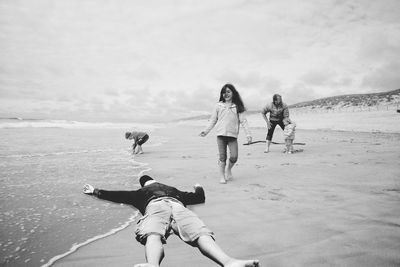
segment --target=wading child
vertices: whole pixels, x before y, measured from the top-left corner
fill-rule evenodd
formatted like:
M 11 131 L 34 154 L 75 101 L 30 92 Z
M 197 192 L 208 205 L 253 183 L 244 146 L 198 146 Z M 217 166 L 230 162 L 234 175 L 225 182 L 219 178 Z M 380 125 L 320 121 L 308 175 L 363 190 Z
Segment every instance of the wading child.
M 132 149 L 133 154 L 142 154 L 143 152 L 142 146 L 149 138 L 148 134 L 144 132 L 138 132 L 132 131 L 134 132 L 126 132 L 125 134 L 125 138 L 129 140 L 133 140 Z M 137 151 L 136 149 L 137 147 Z
M 239 125 L 242 125 L 246 134 L 248 143 L 250 143 L 252 139 L 247 120 L 244 113 L 246 109 L 238 92 L 232 84 L 226 84 L 221 88 L 219 101 L 216 105 L 212 113 L 209 125 L 200 134 L 200 136 L 205 137 L 215 125 L 216 129 L 218 150 L 219 150 L 219 162 L 218 160 L 220 179 L 220 183 L 225 184 L 229 180 L 233 179 L 232 173 L 232 169 L 238 158 L 238 144 L 237 140 L 239 132 Z M 227 168 L 226 169 L 227 151 L 228 146 L 229 147 L 230 155 Z
M 295 132 L 296 124 L 288 118 L 284 120 L 285 127 L 284 128 L 283 134 L 285 139 L 285 146 L 286 146 L 283 152 L 285 153 L 289 153 L 290 154 L 294 152 L 293 148 L 293 144 L 295 137 Z

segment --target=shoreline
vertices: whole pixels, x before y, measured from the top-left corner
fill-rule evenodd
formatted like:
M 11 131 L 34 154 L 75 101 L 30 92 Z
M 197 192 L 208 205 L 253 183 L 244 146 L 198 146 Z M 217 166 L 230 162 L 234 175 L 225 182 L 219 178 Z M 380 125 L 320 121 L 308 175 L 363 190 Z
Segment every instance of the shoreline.
M 133 215 L 124 223 L 120 227 L 112 229 L 108 232 L 104 234 L 98 235 L 91 238 L 90 238 L 84 242 L 77 244 L 73 244 L 71 248 L 66 252 L 62 254 L 54 256 L 45 264 L 41 265 L 43 267 L 48 267 L 52 266 L 58 261 L 74 253 L 80 249 L 92 243 L 116 234 L 122 231 L 127 228 L 137 219 L 138 213 L 138 212 L 134 215 Z
M 83 248 L 88 245 L 92 243 L 116 234 L 131 226 L 137 220 L 139 215 L 139 211 L 136 211 L 135 214 L 130 216 L 127 221 L 120 226 L 116 228 L 111 229 L 106 233 L 102 234 L 92 237 L 85 241 L 78 244 L 74 243 L 67 252 L 54 256 L 46 263 L 40 266 L 43 267 L 48 267 L 52 266 L 57 262 Z M 133 170 L 140 169 L 142 168 L 136 176 L 136 181 L 145 172 L 152 171 L 148 163 L 136 162 L 134 158 L 128 161 L 132 163 L 137 166 L 132 167 Z

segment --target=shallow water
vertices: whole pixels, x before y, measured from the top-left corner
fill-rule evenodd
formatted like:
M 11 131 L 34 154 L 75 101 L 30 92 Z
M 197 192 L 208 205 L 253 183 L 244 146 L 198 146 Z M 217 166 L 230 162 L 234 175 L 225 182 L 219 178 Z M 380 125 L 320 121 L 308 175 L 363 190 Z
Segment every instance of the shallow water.
M 1 266 L 40 266 L 46 264 L 53 257 L 67 252 L 75 244 L 80 244 L 92 238 L 109 232 L 126 224 L 132 216 L 136 214 L 136 210 L 130 207 L 97 200 L 82 193 L 83 184 L 88 183 L 100 188 L 115 189 L 134 189 L 138 187 L 137 176 L 149 169 L 148 164 L 137 162 L 130 152 L 130 142 L 124 139 L 124 129 L 76 129 L 54 128 L 12 128 L 10 129 L 0 129 L 0 221 L 1 228 L 0 257 Z M 162 145 L 163 140 L 154 133 L 146 146 Z

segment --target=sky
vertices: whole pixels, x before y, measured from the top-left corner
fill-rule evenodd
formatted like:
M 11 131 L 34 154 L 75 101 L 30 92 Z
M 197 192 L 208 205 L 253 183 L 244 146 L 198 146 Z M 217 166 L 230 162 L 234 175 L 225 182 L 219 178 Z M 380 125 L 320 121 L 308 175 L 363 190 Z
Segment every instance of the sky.
M 303 0 L 201 0 L 145 0 L 0 0 L 0 117 L 12 117 L 119 122 L 160 122 L 210 113 L 218 99 L 220 90 L 225 83 L 232 83 L 240 93 L 248 110 L 259 110 L 271 101 L 273 93 L 281 94 L 285 103 L 290 104 L 337 95 L 388 91 L 400 88 L 400 0 Z

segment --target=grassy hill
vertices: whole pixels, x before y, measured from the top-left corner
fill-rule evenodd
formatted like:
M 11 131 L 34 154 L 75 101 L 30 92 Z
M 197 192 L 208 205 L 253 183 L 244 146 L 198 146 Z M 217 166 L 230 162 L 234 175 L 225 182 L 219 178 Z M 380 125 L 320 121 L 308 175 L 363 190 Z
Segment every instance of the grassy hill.
M 323 108 L 327 109 L 340 107 L 347 107 L 362 106 L 367 107 L 381 105 L 392 105 L 400 103 L 400 89 L 395 90 L 391 91 L 376 93 L 364 94 L 358 94 L 342 95 L 324 98 L 303 102 L 297 103 L 289 106 L 289 108 L 302 108 L 306 107 L 315 108 Z
M 289 105 L 289 108 L 294 109 L 294 108 L 323 109 L 335 109 L 357 107 L 363 107 L 382 106 L 395 105 L 400 104 L 400 89 L 391 91 L 365 94 L 354 94 L 334 96 L 330 97 L 307 101 Z M 191 120 L 201 120 L 208 119 L 211 115 L 199 115 L 196 116 L 179 119 L 180 121 Z M 260 110 L 250 110 L 246 113 L 251 114 L 255 114 L 260 112 Z

